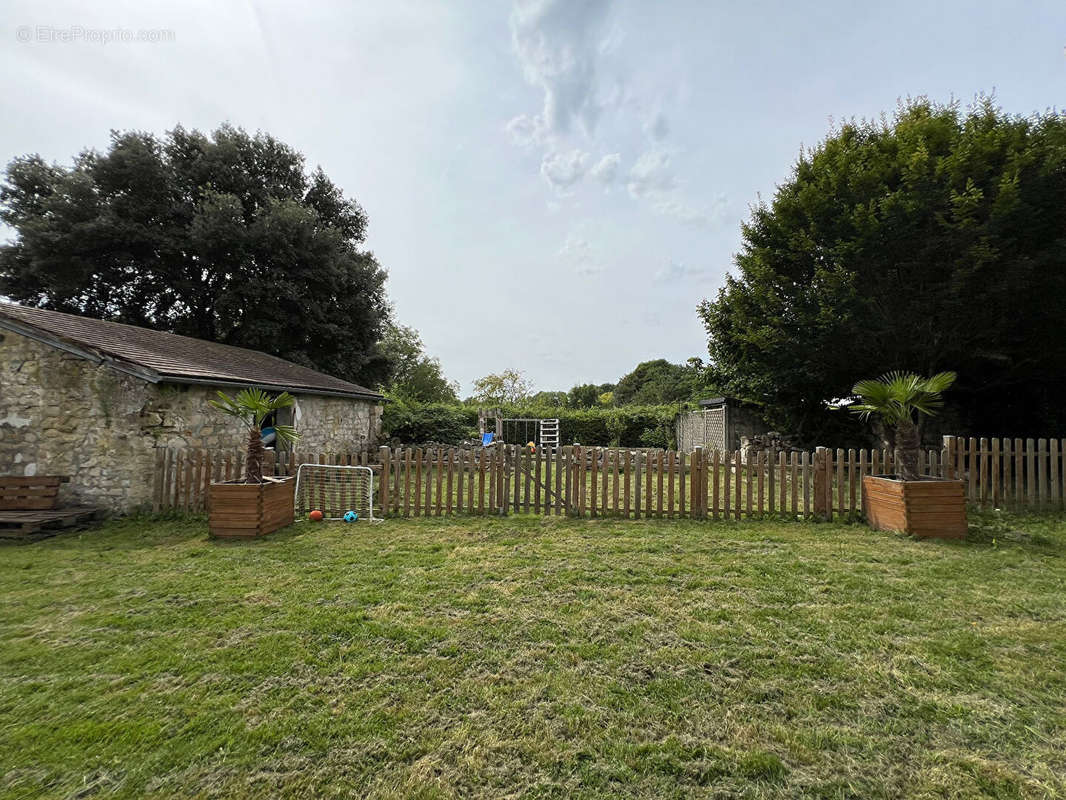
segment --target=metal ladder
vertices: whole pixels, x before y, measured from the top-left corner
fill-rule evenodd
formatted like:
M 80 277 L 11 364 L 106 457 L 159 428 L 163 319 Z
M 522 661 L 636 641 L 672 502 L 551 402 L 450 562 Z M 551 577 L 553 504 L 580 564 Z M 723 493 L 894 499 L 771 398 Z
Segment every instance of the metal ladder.
M 539 427 L 539 443 L 541 447 L 558 447 L 559 439 L 559 419 L 541 419 Z

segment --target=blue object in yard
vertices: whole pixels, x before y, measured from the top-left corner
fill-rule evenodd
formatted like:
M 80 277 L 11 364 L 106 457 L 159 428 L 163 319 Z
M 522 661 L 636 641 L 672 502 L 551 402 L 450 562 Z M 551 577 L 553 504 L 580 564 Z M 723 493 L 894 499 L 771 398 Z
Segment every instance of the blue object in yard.
M 345 513 L 343 518 L 345 522 L 354 522 L 358 520 L 358 515 L 354 510 L 350 510 Z
M 488 432 L 490 433 L 482 433 L 482 446 L 488 446 L 492 444 L 494 439 L 494 433 Z
M 261 438 L 263 445 L 267 446 L 275 444 L 276 439 L 276 429 L 270 425 L 261 429 Z

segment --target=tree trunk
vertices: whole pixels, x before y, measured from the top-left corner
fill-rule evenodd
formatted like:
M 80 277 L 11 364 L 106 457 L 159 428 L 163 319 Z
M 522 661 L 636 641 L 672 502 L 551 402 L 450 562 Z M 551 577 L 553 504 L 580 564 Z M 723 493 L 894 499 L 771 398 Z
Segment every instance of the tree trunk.
M 918 469 L 920 445 L 920 429 L 909 419 L 900 421 L 896 428 L 896 444 L 899 450 L 899 462 L 897 469 L 901 480 L 918 480 L 919 476 Z
M 262 442 L 262 434 L 260 428 L 254 427 L 249 431 L 246 452 L 245 479 L 247 483 L 263 483 L 262 468 L 265 452 Z

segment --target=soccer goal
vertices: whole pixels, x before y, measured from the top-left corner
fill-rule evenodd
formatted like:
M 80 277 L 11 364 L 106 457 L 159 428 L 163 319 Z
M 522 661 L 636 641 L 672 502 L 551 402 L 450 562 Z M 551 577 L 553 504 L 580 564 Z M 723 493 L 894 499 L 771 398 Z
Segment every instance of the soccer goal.
M 305 519 L 312 510 L 321 510 L 325 519 L 341 520 L 348 510 L 356 511 L 360 520 L 379 521 L 374 517 L 373 498 L 374 486 L 373 469 L 363 466 L 310 464 L 306 463 L 297 467 L 294 508 L 297 519 Z

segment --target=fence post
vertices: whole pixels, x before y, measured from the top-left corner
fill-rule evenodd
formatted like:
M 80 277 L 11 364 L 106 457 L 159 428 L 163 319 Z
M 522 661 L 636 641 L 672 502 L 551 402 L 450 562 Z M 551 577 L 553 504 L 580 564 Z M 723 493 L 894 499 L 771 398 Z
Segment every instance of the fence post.
M 942 437 L 943 447 L 942 468 L 944 479 L 955 479 L 956 461 L 957 437 L 946 435 Z
M 383 518 L 385 517 L 389 507 L 389 484 L 390 462 L 390 448 L 386 446 L 381 446 L 379 450 L 382 465 L 379 496 L 379 510 Z
M 706 474 L 704 470 L 704 448 L 698 445 L 692 452 L 692 471 L 690 483 L 692 484 L 692 519 L 706 519 L 707 491 Z
M 813 475 L 814 479 L 814 513 L 817 518 L 829 520 L 827 499 L 829 495 L 829 484 L 827 480 L 828 448 L 819 446 L 815 450 Z

